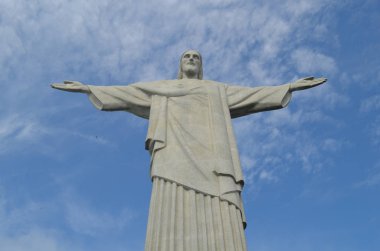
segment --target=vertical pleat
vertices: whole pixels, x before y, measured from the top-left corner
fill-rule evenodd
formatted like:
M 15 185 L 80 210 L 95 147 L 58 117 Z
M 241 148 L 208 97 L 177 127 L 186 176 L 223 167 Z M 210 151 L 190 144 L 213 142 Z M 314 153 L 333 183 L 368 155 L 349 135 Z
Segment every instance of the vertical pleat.
M 226 248 L 224 240 L 225 239 L 224 234 L 222 220 L 221 208 L 221 204 L 219 198 L 215 197 L 213 197 L 212 201 L 214 229 L 215 233 L 216 245 L 216 250 L 226 251 Z
M 191 212 L 192 208 L 190 208 L 189 198 L 190 192 L 184 191 L 184 201 L 183 205 L 184 215 L 184 222 L 183 220 L 184 226 L 184 251 L 191 251 L 190 247 L 191 243 L 191 228 L 190 230 L 191 224 L 190 226 L 191 219 L 190 210 Z
M 234 205 L 229 205 L 229 209 L 230 217 L 232 225 L 232 231 L 235 247 L 236 251 L 241 251 L 242 249 L 241 239 L 239 235 L 240 235 L 239 229 L 239 225 L 236 213 L 236 209 Z
M 157 198 L 155 198 L 155 209 L 153 221 L 153 230 L 152 228 L 153 235 L 151 247 L 153 248 L 150 250 L 154 250 L 159 251 L 160 241 L 160 237 L 159 239 L 160 234 L 161 218 L 162 220 L 161 214 L 162 210 L 162 206 L 163 206 L 165 202 L 164 201 L 163 191 L 164 187 L 164 180 L 158 178 L 157 183 L 158 181 L 157 194 Z
M 247 250 L 246 243 L 245 235 L 244 230 L 242 215 L 240 211 L 239 210 L 235 210 L 235 213 L 237 216 L 238 221 L 237 221 L 239 225 L 238 230 L 239 232 L 240 242 L 242 246 L 242 247 L 241 251 L 242 249 L 243 251 Z
M 148 225 L 152 226 L 150 227 L 152 228 L 147 230 L 151 233 L 149 241 L 149 243 L 147 238 L 147 244 L 145 245 L 150 247 L 149 251 L 150 250 L 154 250 L 154 248 L 153 244 L 155 244 L 157 239 L 157 236 L 155 235 L 159 234 L 155 232 L 156 226 L 157 228 L 157 223 L 158 219 L 155 218 L 157 218 L 158 208 L 159 206 L 157 202 L 159 199 L 159 181 L 153 183 L 153 188 L 156 191 L 152 192 L 152 196 L 154 193 L 155 195 L 156 196 L 151 198 L 151 205 L 152 203 L 151 207 L 153 207 L 153 210 L 149 210 L 152 212 L 149 215 L 149 219 L 153 219 L 152 220 L 148 220 Z
M 198 250 L 198 242 L 197 219 L 196 200 L 196 195 L 194 190 L 189 190 L 187 194 L 189 195 L 189 198 L 187 208 L 185 208 L 189 210 L 189 214 L 188 223 L 190 226 L 190 230 L 188 234 L 189 236 L 190 241 L 190 245 L 188 247 L 188 251 L 191 251 Z
M 184 191 L 182 186 L 178 186 L 176 190 L 177 190 L 176 212 L 175 236 L 175 250 L 177 251 L 181 251 L 185 250 L 184 247 L 184 237 L 185 237 L 184 233 L 185 219 L 184 208 L 184 204 L 183 193 Z
M 175 233 L 176 219 L 176 215 L 178 211 L 176 210 L 177 198 L 177 185 L 174 183 L 172 183 L 171 185 L 172 201 L 171 199 L 170 220 L 170 243 L 168 251 L 175 251 L 175 239 L 176 231 Z
M 246 251 L 246 246 L 241 214 L 240 210 L 234 205 L 226 201 L 221 200 L 217 197 L 212 196 L 200 193 L 190 189 L 186 189 L 178 184 L 158 178 L 153 178 L 153 186 L 145 247 L 145 251 Z
M 232 225 L 231 220 L 229 214 L 229 209 L 228 202 L 224 201 L 221 201 L 221 211 L 223 228 L 224 238 L 224 242 L 226 250 L 235 250 L 234 246 L 234 242 L 232 230 Z
M 197 222 L 198 228 L 197 226 L 198 234 L 198 249 L 201 251 L 207 251 L 207 232 L 206 225 L 205 206 L 205 195 L 201 194 L 202 193 L 197 193 L 196 197 L 197 199 L 196 203 L 197 205 Z
M 152 219 L 156 218 L 156 215 L 155 214 L 157 210 L 156 209 L 156 202 L 158 187 L 159 182 L 153 182 L 153 186 L 152 191 L 150 203 L 149 216 L 148 224 L 147 228 L 147 232 L 145 246 L 145 250 L 152 250 L 152 246 L 151 245 L 153 242 L 153 236 L 154 224 L 154 220 Z
M 214 225 L 215 225 L 213 216 L 212 207 L 211 196 L 207 195 L 206 197 L 205 195 L 205 207 L 206 219 L 207 235 L 208 251 L 215 251 L 216 245 L 214 227 L 215 229 Z

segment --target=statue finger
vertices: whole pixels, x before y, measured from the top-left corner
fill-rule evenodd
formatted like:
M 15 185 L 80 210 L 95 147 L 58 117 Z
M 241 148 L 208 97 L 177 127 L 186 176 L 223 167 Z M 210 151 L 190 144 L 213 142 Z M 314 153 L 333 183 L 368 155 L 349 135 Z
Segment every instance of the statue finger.
M 62 89 L 60 90 L 67 89 L 67 86 L 65 84 L 59 83 L 54 83 L 50 85 L 52 86 L 50 87 L 57 89 Z
M 307 77 L 303 78 L 303 80 L 314 80 L 314 77 L 312 76 Z
M 315 79 L 315 81 L 319 84 L 325 83 L 327 80 L 326 78 L 322 77 L 320 78 Z

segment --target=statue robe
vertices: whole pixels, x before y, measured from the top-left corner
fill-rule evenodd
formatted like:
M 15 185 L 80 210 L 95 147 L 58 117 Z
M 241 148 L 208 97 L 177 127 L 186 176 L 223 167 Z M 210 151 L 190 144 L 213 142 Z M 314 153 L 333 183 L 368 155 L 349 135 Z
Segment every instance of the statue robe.
M 240 225 L 245 225 L 245 219 L 243 206 L 241 198 L 241 191 L 244 183 L 236 143 L 230 119 L 258 112 L 282 108 L 287 105 L 291 97 L 289 85 L 257 87 L 246 87 L 232 86 L 207 80 L 182 79 L 133 84 L 126 86 L 89 86 L 92 93 L 88 96 L 97 109 L 108 111 L 114 111 L 121 110 L 130 112 L 140 117 L 149 119 L 149 126 L 146 141 L 146 149 L 151 153 L 151 176 L 154 181 L 163 186 L 180 185 L 182 189 L 189 190 L 227 202 L 237 208 L 240 212 Z M 157 192 L 153 191 L 152 197 L 157 205 L 157 198 L 153 198 L 153 194 L 166 189 L 157 187 Z M 151 216 L 153 205 L 151 204 Z

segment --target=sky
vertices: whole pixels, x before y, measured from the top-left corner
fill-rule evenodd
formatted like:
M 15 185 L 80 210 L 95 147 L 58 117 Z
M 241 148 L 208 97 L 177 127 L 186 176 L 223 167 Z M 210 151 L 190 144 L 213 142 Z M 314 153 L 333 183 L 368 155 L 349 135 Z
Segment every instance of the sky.
M 328 77 L 326 85 L 295 93 L 288 107 L 281 110 L 261 113 L 236 119 L 233 123 L 245 178 L 244 203 L 248 224 L 246 234 L 248 251 L 378 251 L 380 245 L 380 2 L 376 0 L 274 0 L 270 1 L 252 0 L 141 1 L 91 0 L 0 0 L 0 251 L 105 251 L 143 251 L 150 198 L 149 155 L 144 149 L 148 121 L 125 112 L 102 112 L 95 109 L 85 95 L 61 92 L 50 88 L 50 83 L 74 80 L 87 84 L 102 85 L 126 84 L 176 78 L 179 56 L 187 49 L 196 49 L 203 55 L 204 79 L 244 86 L 280 85 L 307 76 Z

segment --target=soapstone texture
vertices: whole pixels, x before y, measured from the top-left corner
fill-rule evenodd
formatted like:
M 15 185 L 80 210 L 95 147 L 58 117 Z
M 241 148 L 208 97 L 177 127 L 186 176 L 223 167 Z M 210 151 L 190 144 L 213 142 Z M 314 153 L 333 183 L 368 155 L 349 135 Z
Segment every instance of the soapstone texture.
M 257 112 L 281 108 L 285 106 L 290 99 L 289 85 L 270 87 L 258 87 L 254 88 L 231 86 L 207 80 L 189 79 L 169 80 L 146 83 L 139 83 L 126 86 L 88 86 L 91 92 L 89 96 L 91 101 L 98 109 L 112 111 L 121 110 L 128 111 L 138 116 L 149 119 L 149 125 L 145 148 L 151 153 L 151 176 L 163 178 L 201 192 L 227 200 L 235 205 L 243 211 L 240 196 L 243 180 L 237 148 L 231 122 L 231 117 L 237 117 Z M 233 194 L 238 192 L 239 196 Z
M 53 88 L 66 91 L 86 93 L 95 108 L 106 111 L 127 111 L 145 119 L 150 119 L 145 145 L 151 156 L 151 164 L 150 168 L 153 186 L 145 247 L 145 251 L 157 250 L 164 251 L 182 251 L 186 250 L 197 251 L 205 250 L 230 251 L 246 251 L 244 230 L 246 222 L 241 194 L 244 183 L 231 119 L 259 112 L 283 108 L 289 103 L 292 91 L 302 90 L 316 86 L 325 82 L 325 78 L 305 78 L 292 83 L 278 86 L 248 87 L 235 86 L 208 80 L 203 80 L 202 59 L 198 52 L 191 50 L 181 55 L 178 79 L 133 84 L 122 86 L 104 86 L 84 85 L 78 82 L 67 81 L 62 84 L 52 84 Z
M 242 216 L 240 211 L 235 205 L 228 202 L 217 197 L 198 192 L 192 189 L 185 188 L 175 182 L 167 181 L 161 178 L 155 177 L 153 180 L 153 185 L 149 218 L 147 232 L 145 250 L 186 251 L 186 250 L 219 251 L 246 251 L 246 243 L 242 221 Z

